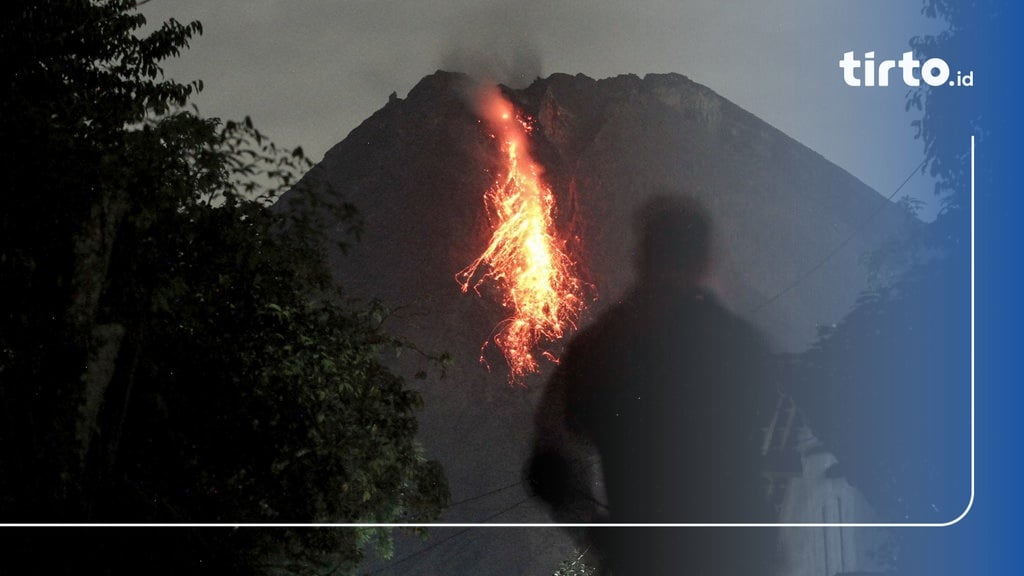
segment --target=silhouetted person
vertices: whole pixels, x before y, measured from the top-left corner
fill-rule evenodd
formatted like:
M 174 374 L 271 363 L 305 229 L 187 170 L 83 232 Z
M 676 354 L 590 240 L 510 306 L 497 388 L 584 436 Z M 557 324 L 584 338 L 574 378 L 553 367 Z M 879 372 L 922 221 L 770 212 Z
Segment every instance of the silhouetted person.
M 526 476 L 536 495 L 546 501 L 559 522 L 688 523 L 759 523 L 775 521 L 765 497 L 760 467 L 761 430 L 769 422 L 775 398 L 771 356 L 759 333 L 723 307 L 701 284 L 709 264 L 710 224 L 702 208 L 691 200 L 658 198 L 641 213 L 638 280 L 632 292 L 571 342 L 548 386 L 537 419 L 537 440 Z M 771 573 L 776 531 L 769 528 L 646 528 L 592 529 L 581 535 L 583 544 L 604 558 L 605 569 L 614 575 L 635 574 L 754 575 Z M 608 507 L 594 495 L 602 475 Z M 600 458 L 600 472 L 595 472 L 593 453 Z

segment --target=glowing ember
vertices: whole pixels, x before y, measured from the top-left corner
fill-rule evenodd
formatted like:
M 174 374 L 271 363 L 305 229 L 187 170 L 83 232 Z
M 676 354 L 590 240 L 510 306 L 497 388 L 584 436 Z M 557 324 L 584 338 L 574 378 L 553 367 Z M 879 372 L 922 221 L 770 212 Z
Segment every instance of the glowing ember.
M 512 381 L 539 368 L 533 352 L 542 342 L 552 342 L 562 337 L 567 328 L 573 328 L 583 305 L 580 282 L 572 273 L 573 263 L 563 250 L 565 244 L 556 239 L 552 220 L 554 197 L 551 191 L 540 179 L 541 170 L 530 156 L 526 139 L 531 127 L 495 88 L 485 93 L 481 103 L 484 117 L 501 145 L 505 173 L 485 195 L 485 202 L 494 227 L 490 242 L 483 254 L 457 275 L 463 293 L 490 280 L 501 290 L 504 306 L 513 313 L 497 327 L 494 339 L 508 363 Z M 556 360 L 549 352 L 542 352 L 545 357 Z

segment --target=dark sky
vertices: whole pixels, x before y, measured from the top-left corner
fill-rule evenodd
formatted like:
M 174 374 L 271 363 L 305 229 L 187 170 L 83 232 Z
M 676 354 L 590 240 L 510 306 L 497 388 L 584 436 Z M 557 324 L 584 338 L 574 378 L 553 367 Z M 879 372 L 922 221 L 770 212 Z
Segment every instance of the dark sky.
M 279 145 L 301 145 L 315 161 L 384 103 L 393 90 L 402 98 L 422 76 L 443 68 L 490 75 L 517 87 L 554 72 L 583 73 L 596 79 L 626 73 L 679 72 L 719 93 L 838 164 L 888 197 L 922 159 L 922 147 L 909 123 L 916 117 L 903 109 L 908 89 L 900 83 L 886 88 L 851 88 L 844 84 L 838 62 L 846 50 L 877 52 L 877 59 L 898 58 L 912 36 L 936 32 L 941 25 L 920 15 L 920 0 L 663 0 L 630 2 L 537 0 L 506 2 L 379 0 L 152 0 L 142 8 L 152 24 L 170 18 L 202 21 L 206 32 L 181 59 L 167 64 L 168 74 L 181 80 L 202 79 L 207 87 L 197 100 L 203 114 L 232 119 L 249 114 Z M 902 192 L 933 202 L 931 180 L 918 174 Z

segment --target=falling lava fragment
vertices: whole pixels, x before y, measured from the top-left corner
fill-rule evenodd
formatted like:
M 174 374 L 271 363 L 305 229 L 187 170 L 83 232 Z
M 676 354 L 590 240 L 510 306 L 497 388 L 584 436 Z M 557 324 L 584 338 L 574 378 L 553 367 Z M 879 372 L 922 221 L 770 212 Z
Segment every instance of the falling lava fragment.
M 491 239 L 483 254 L 456 276 L 464 293 L 486 282 L 494 283 L 502 293 L 503 305 L 513 313 L 497 327 L 494 339 L 509 365 L 511 381 L 516 382 L 526 374 L 537 371 L 539 365 L 533 352 L 543 343 L 550 343 L 562 338 L 567 329 L 574 328 L 583 306 L 581 281 L 573 274 L 574 264 L 555 235 L 552 215 L 555 207 L 554 196 L 548 186 L 541 181 L 541 168 L 530 156 L 528 145 L 529 123 L 517 114 L 513 106 L 495 87 L 481 93 L 480 105 L 484 118 L 501 148 L 504 174 L 486 193 L 484 199 L 493 228 Z M 543 352 L 543 356 L 556 360 L 550 352 Z

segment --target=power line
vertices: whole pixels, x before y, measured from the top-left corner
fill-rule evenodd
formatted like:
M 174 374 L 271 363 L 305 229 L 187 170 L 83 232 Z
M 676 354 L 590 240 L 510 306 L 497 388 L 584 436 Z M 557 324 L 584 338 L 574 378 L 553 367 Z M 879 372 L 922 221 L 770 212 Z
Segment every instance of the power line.
M 841 242 L 822 259 L 800 276 L 796 280 L 774 295 L 748 311 L 747 314 L 753 314 L 768 306 L 796 287 L 813 274 L 845 247 L 855 236 L 861 232 L 872 219 L 886 207 L 888 203 L 882 203 L 872 212 Z M 922 169 L 928 161 L 927 157 L 919 165 L 915 167 L 899 186 L 886 198 L 887 202 L 891 202 L 895 195 L 900 192 L 916 173 Z
M 393 568 L 415 557 L 419 556 L 436 548 L 470 531 L 474 527 L 466 527 L 451 535 L 428 546 L 394 561 L 371 572 L 366 573 L 364 576 L 371 576 Z M 490 515 L 480 521 L 480 523 L 485 523 L 516 508 L 530 500 L 530 497 L 525 497 L 512 505 Z
M 467 498 L 448 504 L 447 508 L 450 508 L 464 504 L 482 499 L 487 497 L 510 489 L 522 485 L 522 481 L 520 480 L 509 484 L 472 497 Z

